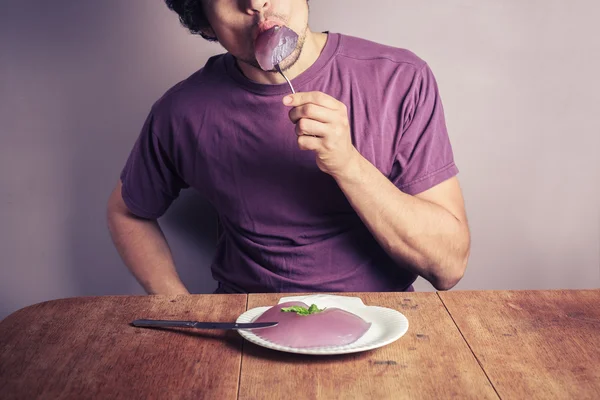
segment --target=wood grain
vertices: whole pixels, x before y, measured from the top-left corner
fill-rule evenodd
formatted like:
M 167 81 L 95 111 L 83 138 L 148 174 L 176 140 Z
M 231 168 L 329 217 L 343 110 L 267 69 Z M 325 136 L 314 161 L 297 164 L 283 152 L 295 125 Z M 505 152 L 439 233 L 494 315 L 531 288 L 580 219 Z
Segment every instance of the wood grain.
M 236 331 L 202 331 L 137 328 L 130 325 L 131 320 L 143 318 L 219 321 L 234 321 L 246 308 L 246 295 L 193 295 L 173 297 L 145 296 L 75 298 L 47 302 L 24 308 L 9 316 L 0 323 L 0 396 L 4 399 L 37 399 L 96 398 L 119 399 L 236 399 L 238 390 L 242 339 Z
M 435 293 L 346 293 L 345 295 L 361 297 L 366 305 L 375 305 L 397 309 L 409 319 L 409 331 L 396 342 L 379 349 L 350 355 L 328 356 L 311 356 L 279 352 L 244 342 L 239 399 L 280 399 L 284 398 L 305 399 L 371 399 L 472 398 L 477 399 L 498 398 L 438 297 Z M 248 308 L 276 304 L 281 296 L 276 294 L 249 294 Z
M 502 399 L 600 399 L 600 290 L 553 290 L 549 291 L 508 291 L 446 292 L 438 293 Z

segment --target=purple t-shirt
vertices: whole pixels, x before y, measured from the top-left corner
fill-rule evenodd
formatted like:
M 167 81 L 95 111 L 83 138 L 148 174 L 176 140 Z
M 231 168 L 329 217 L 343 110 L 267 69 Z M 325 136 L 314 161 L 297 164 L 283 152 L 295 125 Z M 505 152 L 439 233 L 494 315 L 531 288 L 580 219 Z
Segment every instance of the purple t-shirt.
M 203 68 L 169 90 L 153 106 L 121 175 L 124 201 L 134 214 L 146 218 L 160 218 L 184 187 L 197 189 L 215 208 L 224 228 L 211 269 L 223 292 L 410 291 L 416 275 L 392 260 L 381 248 L 362 222 L 332 177 L 320 171 L 316 164 L 314 152 L 298 150 L 294 127 L 281 100 L 290 90 L 287 84 L 267 85 L 250 81 L 241 73 L 230 53 L 211 57 Z M 296 91 L 321 91 L 343 102 L 348 108 L 353 142 L 358 151 L 403 192 L 415 195 L 457 174 L 436 81 L 428 65 L 411 52 L 340 34 L 329 33 L 327 42 L 319 58 L 309 69 L 292 81 Z

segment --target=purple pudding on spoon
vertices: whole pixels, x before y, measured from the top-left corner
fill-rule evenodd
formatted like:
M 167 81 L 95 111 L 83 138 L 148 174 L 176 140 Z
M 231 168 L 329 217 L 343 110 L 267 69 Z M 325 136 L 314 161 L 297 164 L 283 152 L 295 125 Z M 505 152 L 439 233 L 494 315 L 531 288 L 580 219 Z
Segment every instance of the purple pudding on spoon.
M 294 51 L 298 42 L 298 35 L 292 30 L 284 26 L 275 26 L 257 35 L 255 43 L 255 57 L 262 70 L 269 71 L 277 70 L 287 81 L 293 93 L 295 92 L 291 83 L 280 68 L 280 63 Z

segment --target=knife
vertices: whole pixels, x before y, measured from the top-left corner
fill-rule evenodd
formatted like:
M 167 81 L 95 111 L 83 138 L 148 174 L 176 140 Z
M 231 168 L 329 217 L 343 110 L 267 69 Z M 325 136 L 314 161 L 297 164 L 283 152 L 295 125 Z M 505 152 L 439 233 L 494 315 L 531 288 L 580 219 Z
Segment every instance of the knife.
M 132 321 L 132 324 L 137 327 L 180 327 L 185 328 L 208 329 L 225 329 L 229 330 L 242 329 L 258 329 L 275 326 L 278 322 L 245 323 L 212 322 L 187 321 L 175 320 L 164 320 L 142 319 Z

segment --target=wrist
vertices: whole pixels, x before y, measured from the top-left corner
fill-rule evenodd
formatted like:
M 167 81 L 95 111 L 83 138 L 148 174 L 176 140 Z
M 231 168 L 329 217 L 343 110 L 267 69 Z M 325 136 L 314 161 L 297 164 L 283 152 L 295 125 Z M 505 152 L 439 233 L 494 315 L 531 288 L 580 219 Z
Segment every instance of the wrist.
M 337 171 L 332 175 L 338 184 L 348 183 L 360 181 L 360 178 L 363 165 L 366 160 L 354 147 L 352 152 L 344 166 Z
M 148 294 L 155 295 L 166 295 L 170 296 L 179 295 L 186 295 L 190 294 L 186 287 L 180 282 L 163 282 L 162 284 L 152 287 L 147 290 Z

